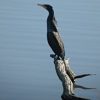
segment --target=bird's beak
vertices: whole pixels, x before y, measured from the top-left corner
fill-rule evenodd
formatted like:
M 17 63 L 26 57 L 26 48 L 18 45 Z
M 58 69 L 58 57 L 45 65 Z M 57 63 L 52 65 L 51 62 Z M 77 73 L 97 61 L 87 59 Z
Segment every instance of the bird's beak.
M 37 4 L 37 5 L 46 9 L 46 6 L 42 4 Z

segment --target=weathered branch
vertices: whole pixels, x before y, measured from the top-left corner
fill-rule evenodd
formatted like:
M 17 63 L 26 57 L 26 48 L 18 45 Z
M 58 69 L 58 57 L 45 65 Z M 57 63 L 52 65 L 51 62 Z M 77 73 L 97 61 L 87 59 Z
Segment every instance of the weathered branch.
M 62 60 L 58 60 L 58 59 L 54 58 L 55 69 L 56 69 L 56 72 L 60 80 L 61 80 L 63 87 L 63 95 L 69 96 L 69 95 L 73 95 L 74 94 L 74 85 L 67 73 L 66 73 L 66 70 L 67 70 L 67 72 L 69 72 L 72 77 L 74 77 L 75 74 L 74 74 L 74 72 L 72 72 L 72 70 L 71 71 L 69 66 L 69 61 L 68 60 L 65 60 L 65 63 L 66 63 L 66 67 L 64 63 Z M 66 68 L 67 67 L 67 68 Z
M 81 77 L 89 76 L 87 74 L 85 75 L 80 76 L 82 75 L 80 75 L 75 77 L 75 73 L 72 71 L 69 65 L 69 60 L 66 60 L 64 61 L 55 57 L 55 55 L 50 55 L 53 59 L 54 57 L 54 61 L 56 72 L 58 76 L 62 83 L 63 89 L 63 93 L 61 97 L 62 97 L 62 100 L 89 100 L 89 99 L 78 97 L 77 98 L 74 94 L 74 90 L 75 86 L 74 82 L 72 82 L 71 78 L 73 78 L 73 79 L 78 77 L 82 78 Z
M 95 74 L 81 74 L 83 75 L 78 75 L 74 77 L 74 79 L 86 77 L 86 76 L 97 75 Z

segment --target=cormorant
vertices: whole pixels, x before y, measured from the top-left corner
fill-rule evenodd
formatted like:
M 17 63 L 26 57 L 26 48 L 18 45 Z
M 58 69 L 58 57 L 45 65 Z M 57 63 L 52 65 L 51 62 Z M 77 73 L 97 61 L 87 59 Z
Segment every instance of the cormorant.
M 65 54 L 64 45 L 62 40 L 57 29 L 55 16 L 54 15 L 54 11 L 52 6 L 47 4 L 39 4 L 37 5 L 41 6 L 46 9 L 49 13 L 49 15 L 47 19 L 47 37 L 48 43 L 57 57 L 60 58 L 64 59 L 65 58 Z
M 47 20 L 47 40 L 49 45 L 57 57 L 58 59 L 62 59 L 66 67 L 65 59 L 64 61 L 65 57 L 65 52 L 64 45 L 59 33 L 56 25 L 57 23 L 54 15 L 54 11 L 52 6 L 48 4 L 38 4 L 38 6 L 40 6 L 46 9 L 49 13 Z M 68 74 L 72 81 L 73 83 L 74 81 L 74 79 L 68 71 L 66 73 Z

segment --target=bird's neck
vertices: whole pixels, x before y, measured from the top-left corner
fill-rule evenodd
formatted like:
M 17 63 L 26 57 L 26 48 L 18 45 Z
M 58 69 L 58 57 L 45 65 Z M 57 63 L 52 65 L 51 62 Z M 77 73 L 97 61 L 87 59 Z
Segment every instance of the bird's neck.
M 50 11 L 47 19 L 47 32 L 53 32 L 53 31 L 57 32 L 57 28 L 55 22 L 54 16 L 54 12 L 52 11 L 51 13 Z

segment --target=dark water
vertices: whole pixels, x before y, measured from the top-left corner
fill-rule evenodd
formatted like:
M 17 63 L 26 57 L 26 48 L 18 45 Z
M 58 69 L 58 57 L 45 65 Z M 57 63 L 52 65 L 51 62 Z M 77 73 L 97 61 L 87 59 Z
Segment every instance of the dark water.
M 100 43 L 100 0 L 73 0 L 69 1 L 63 0 L 34 0 L 1 0 L 0 3 L 0 100 L 61 100 L 60 95 L 61 97 L 62 91 L 62 86 L 56 74 L 52 59 L 48 55 L 53 52 L 51 50 L 48 46 L 46 38 L 46 24 L 47 12 L 35 4 L 40 3 L 49 3 L 53 5 L 55 10 L 55 14 L 58 21 L 58 26 L 65 44 L 66 54 L 66 58 L 69 57 L 70 61 L 71 68 L 75 71 L 76 74 L 80 74 L 89 73 L 96 74 L 96 76 L 87 77 L 76 81 L 78 85 L 79 84 L 88 87 L 97 88 L 92 90 L 88 90 L 76 89 L 75 94 L 82 97 L 89 98 L 92 100 L 100 100 Z

